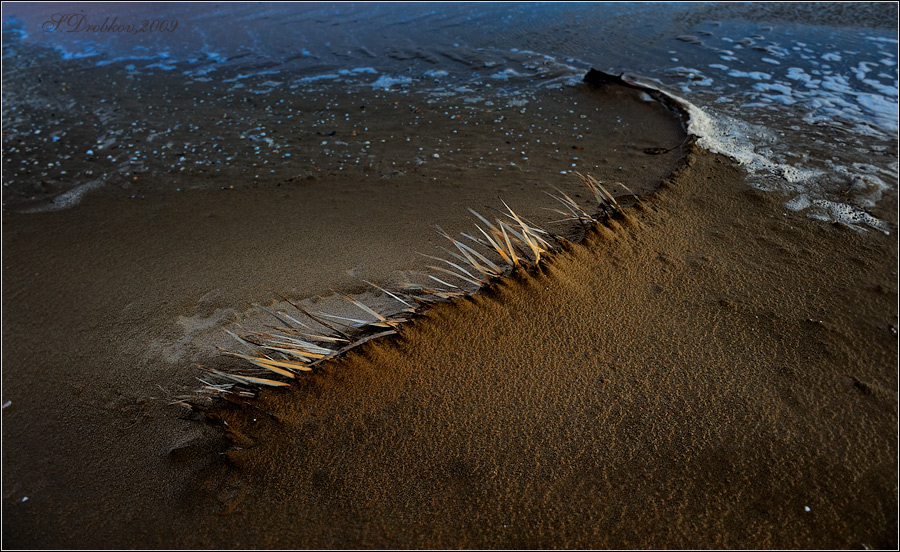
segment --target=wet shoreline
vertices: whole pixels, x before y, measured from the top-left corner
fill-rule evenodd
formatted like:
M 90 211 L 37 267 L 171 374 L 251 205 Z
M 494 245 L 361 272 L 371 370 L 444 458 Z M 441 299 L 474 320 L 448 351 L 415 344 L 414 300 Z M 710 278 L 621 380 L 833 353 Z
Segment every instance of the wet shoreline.
M 516 49 L 466 49 L 457 62 L 481 74 L 462 80 L 414 44 L 396 43 L 390 62 L 417 68 L 398 72 L 354 62 L 281 74 L 250 52 L 226 69 L 211 55 L 195 63 L 161 58 L 112 61 L 29 45 L 4 63 L 3 318 L 4 547 L 378 547 L 628 548 L 653 547 L 896 547 L 897 383 L 897 192 L 889 185 L 872 205 L 863 204 L 896 170 L 896 141 L 854 137 L 838 126 L 820 128 L 822 142 L 843 144 L 823 194 L 741 162 L 745 151 L 794 167 L 768 140 L 789 128 L 729 126 L 728 110 L 709 114 L 714 137 L 740 136 L 732 159 L 686 144 L 681 121 L 637 90 L 580 85 L 579 60 Z M 231 429 L 187 418 L 171 398 L 197 389 L 198 364 L 223 366 L 220 346 L 233 343 L 223 330 L 273 324 L 259 315 L 286 296 L 328 310 L 333 292 L 364 293 L 369 281 L 390 288 L 426 266 L 446 241 L 433 230 L 472 231 L 468 207 L 488 214 L 501 207 L 498 197 L 535 224 L 574 241 L 534 273 L 517 273 L 484 293 L 439 306 L 386 340 L 371 342 L 289 389 L 220 413 Z M 554 186 L 586 205 L 591 200 L 575 170 L 596 176 L 616 195 L 641 194 L 643 205 L 596 229 L 554 221 Z M 671 57 L 723 55 L 714 27 L 690 42 L 673 37 L 653 43 L 651 64 L 694 66 Z M 827 199 L 845 201 L 889 224 L 890 234 L 809 217 L 808 205 Z M 695 74 L 662 88 L 688 99 L 700 98 L 705 75 Z M 752 49 L 778 41 L 769 35 L 732 52 L 734 67 L 774 54 Z M 436 20 L 454 29 L 454 17 L 393 20 L 412 27 Z M 532 35 L 586 40 L 584 29 Z M 334 42 L 332 54 L 372 57 Z M 541 12 L 522 12 L 540 30 Z

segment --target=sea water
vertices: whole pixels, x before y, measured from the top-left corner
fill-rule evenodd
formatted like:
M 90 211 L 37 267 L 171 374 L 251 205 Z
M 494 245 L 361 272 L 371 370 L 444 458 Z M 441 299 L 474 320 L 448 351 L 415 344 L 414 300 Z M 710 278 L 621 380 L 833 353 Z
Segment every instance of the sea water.
M 690 129 L 702 147 L 728 156 L 748 169 L 748 185 L 790 194 L 783 207 L 825 221 L 839 221 L 857 228 L 891 232 L 897 221 L 882 220 L 872 211 L 885 194 L 896 192 L 898 173 L 898 67 L 897 8 L 888 4 L 760 4 L 738 5 L 674 3 L 523 3 L 83 4 L 4 4 L 3 9 L 3 202 L 34 193 L 35 181 L 46 181 L 44 201 L 33 210 L 67 208 L 113 178 L 153 169 L 158 186 L 183 186 L 183 171 L 219 174 L 249 158 L 273 167 L 303 157 L 334 172 L 360 162 L 360 152 L 344 152 L 340 140 L 326 132 L 318 143 L 320 161 L 309 152 L 290 152 L 278 130 L 298 122 L 305 107 L 304 127 L 334 128 L 335 118 L 350 121 L 351 114 L 325 109 L 342 94 L 367 94 L 385 101 L 413 94 L 474 125 L 472 115 L 496 108 L 539 111 L 535 91 L 574 88 L 589 68 L 626 75 L 677 97 L 691 110 Z M 131 102 L 102 88 L 75 103 L 55 76 L 74 67 L 102 70 L 111 83 L 130 83 Z M 319 98 L 326 106 L 316 119 L 307 106 L 284 107 L 285 98 Z M 446 152 L 432 148 L 413 153 L 402 164 L 431 160 Z M 54 116 L 80 116 L 84 125 L 53 126 Z M 512 166 L 527 153 L 511 150 L 495 167 Z M 175 97 L 189 104 L 178 117 L 165 110 Z M 250 103 L 255 111 L 236 130 L 233 119 Z M 576 137 L 588 121 L 566 121 Z M 560 170 L 582 168 L 566 159 Z M 265 120 L 256 112 L 278 113 Z M 48 162 L 46 151 L 59 151 Z

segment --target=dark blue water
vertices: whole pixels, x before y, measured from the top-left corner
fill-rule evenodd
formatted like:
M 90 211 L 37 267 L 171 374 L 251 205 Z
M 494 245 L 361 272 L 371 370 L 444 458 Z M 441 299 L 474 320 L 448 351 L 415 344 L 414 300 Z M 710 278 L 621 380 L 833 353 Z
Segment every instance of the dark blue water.
M 308 94 L 329 87 L 362 90 L 422 91 L 451 94 L 465 86 L 490 84 L 500 93 L 514 95 L 541 87 L 571 86 L 589 67 L 637 75 L 697 106 L 704 115 L 693 126 L 707 148 L 732 156 L 751 171 L 751 184 L 764 189 L 788 190 L 795 196 L 785 207 L 807 211 L 811 216 L 880 226 L 868 213 L 897 183 L 898 60 L 896 7 L 885 4 L 763 4 L 735 5 L 679 3 L 552 3 L 178 4 L 3 4 L 4 125 L 20 132 L 30 123 L 22 114 L 35 84 L 16 81 L 17 67 L 38 48 L 62 63 L 90 64 L 123 75 L 160 75 L 160 80 L 228 87 L 229 91 L 263 100 L 273 89 Z

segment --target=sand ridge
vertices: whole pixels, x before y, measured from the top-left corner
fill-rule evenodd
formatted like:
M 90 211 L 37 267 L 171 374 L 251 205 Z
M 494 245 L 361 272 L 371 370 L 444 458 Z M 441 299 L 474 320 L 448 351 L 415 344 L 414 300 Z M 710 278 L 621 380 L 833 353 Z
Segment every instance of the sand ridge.
M 784 214 L 776 199 L 741 186 L 741 173 L 722 158 L 699 151 L 648 205 L 549 259 L 541 272 L 519 274 L 484 293 L 435 308 L 392 340 L 370 344 L 287 392 L 264 392 L 254 408 L 223 411 L 235 449 L 227 455 L 246 480 L 234 499 L 223 501 L 231 523 L 220 532 L 226 541 L 252 546 L 376 547 L 625 548 L 661 547 L 892 547 L 896 537 L 896 365 L 897 287 L 882 278 L 896 268 L 896 245 L 890 238 L 820 224 Z M 823 244 L 837 244 L 840 257 Z

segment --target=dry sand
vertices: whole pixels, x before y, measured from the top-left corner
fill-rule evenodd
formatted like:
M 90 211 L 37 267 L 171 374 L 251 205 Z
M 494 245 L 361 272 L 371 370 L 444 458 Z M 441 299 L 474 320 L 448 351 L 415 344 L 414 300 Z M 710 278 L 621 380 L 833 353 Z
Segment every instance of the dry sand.
M 266 392 L 253 407 L 223 412 L 236 450 L 226 455 L 237 471 L 208 480 L 215 492 L 195 494 L 202 510 L 216 504 L 228 513 L 228 523 L 210 522 L 211 544 L 245 546 L 492 548 L 894 548 L 897 534 L 896 240 L 892 237 L 829 226 L 782 213 L 779 197 L 745 188 L 739 171 L 722 158 L 700 152 L 649 204 L 551 259 L 540 272 L 519 274 L 481 295 L 439 307 L 404 329 L 400 338 L 371 345 L 288 392 Z
M 264 392 L 251 407 L 218 410 L 228 429 L 184 419 L 164 400 L 189 379 L 196 328 L 220 329 L 227 316 L 276 291 L 296 296 L 355 286 L 362 277 L 387 283 L 411 247 L 385 247 L 382 240 L 416 248 L 427 241 L 389 226 L 385 234 L 340 230 L 346 216 L 304 233 L 302 216 L 285 226 L 266 214 L 288 207 L 276 193 L 198 191 L 191 201 L 160 196 L 149 206 L 130 207 L 122 198 L 101 195 L 71 210 L 32 216 L 5 215 L 3 231 L 3 398 L 13 403 L 3 411 L 3 546 L 28 548 L 285 547 L 525 547 L 789 547 L 812 548 L 896 547 L 897 543 L 897 238 L 822 224 L 782 209 L 783 196 L 751 190 L 731 162 L 701 151 L 690 151 L 686 164 L 640 207 L 548 260 L 538 272 L 516 274 L 477 296 L 437 307 L 390 339 L 371 343 L 285 392 Z M 423 225 L 450 211 L 444 196 L 414 195 L 414 189 L 355 192 L 351 183 L 334 207 L 364 210 L 373 229 L 391 225 L 391 213 L 378 211 L 387 193 Z M 458 210 L 448 230 L 465 229 L 464 208 Z M 896 222 L 896 196 L 883 203 Z M 335 279 L 315 287 L 327 267 Z M 540 194 L 521 196 L 536 208 Z M 345 274 L 364 260 L 366 270 Z

